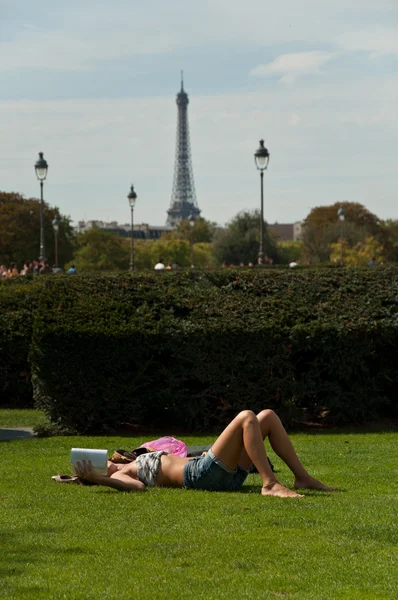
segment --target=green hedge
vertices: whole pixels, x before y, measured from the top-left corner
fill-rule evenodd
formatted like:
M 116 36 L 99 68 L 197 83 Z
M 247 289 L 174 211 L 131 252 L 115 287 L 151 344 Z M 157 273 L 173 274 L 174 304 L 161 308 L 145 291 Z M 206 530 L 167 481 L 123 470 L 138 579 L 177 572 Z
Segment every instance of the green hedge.
M 288 420 L 326 416 L 335 423 L 367 420 L 376 417 L 396 414 L 398 318 L 398 269 L 380 267 L 372 269 L 352 269 L 209 271 L 196 274 L 167 272 L 116 276 L 47 278 L 43 283 L 35 319 L 30 357 L 36 404 L 48 414 L 53 422 L 80 433 L 106 431 L 123 422 L 160 427 L 164 430 L 220 428 L 240 409 L 272 407 Z
M 33 408 L 33 397 L 28 356 L 32 336 L 33 318 L 41 285 L 38 281 L 28 277 L 6 281 L 0 281 L 0 406 L 10 408 Z

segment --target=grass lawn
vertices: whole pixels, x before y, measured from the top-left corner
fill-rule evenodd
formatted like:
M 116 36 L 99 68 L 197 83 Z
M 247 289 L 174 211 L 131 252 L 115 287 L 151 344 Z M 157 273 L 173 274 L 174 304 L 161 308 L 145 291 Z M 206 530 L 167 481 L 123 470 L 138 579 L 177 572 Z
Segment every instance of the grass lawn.
M 27 427 L 32 427 L 48 422 L 48 421 L 43 412 L 38 410 L 26 410 L 4 409 L 0 409 L 0 427 L 10 428 Z
M 70 473 L 69 454 L 71 446 L 130 449 L 140 444 L 144 438 L 96 437 L 60 437 L 0 442 L 0 598 L 89 600 L 224 599 L 228 600 L 281 598 L 310 599 L 392 599 L 398 597 L 397 554 L 397 433 L 361 433 L 293 434 L 293 442 L 303 462 L 315 476 L 342 489 L 336 493 L 307 492 L 304 499 L 261 498 L 259 475 L 250 475 L 242 491 L 235 493 L 216 493 L 155 488 L 140 494 L 118 492 L 107 488 L 63 485 L 51 482 L 51 475 L 61 472 Z M 293 479 L 284 464 L 270 451 L 279 480 L 290 485 Z M 34 424 L 27 416 L 18 423 L 6 419 L 5 411 L 0 411 L 0 426 L 28 426 Z M 184 437 L 188 444 L 210 444 L 212 437 Z

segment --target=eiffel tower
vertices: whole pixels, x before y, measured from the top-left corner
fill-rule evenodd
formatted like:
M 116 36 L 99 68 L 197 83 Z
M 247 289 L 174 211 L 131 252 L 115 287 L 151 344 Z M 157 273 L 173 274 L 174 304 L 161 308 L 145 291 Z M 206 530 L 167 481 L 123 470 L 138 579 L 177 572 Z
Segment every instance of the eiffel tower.
M 197 203 L 195 190 L 191 155 L 189 131 L 188 116 L 187 110 L 189 101 L 188 96 L 184 89 L 183 78 L 183 73 L 181 73 L 181 89 L 176 98 L 178 113 L 176 143 L 175 166 L 171 202 L 170 207 L 167 212 L 167 224 L 171 227 L 175 227 L 182 221 L 187 219 L 192 215 L 193 219 L 198 219 L 201 212 Z

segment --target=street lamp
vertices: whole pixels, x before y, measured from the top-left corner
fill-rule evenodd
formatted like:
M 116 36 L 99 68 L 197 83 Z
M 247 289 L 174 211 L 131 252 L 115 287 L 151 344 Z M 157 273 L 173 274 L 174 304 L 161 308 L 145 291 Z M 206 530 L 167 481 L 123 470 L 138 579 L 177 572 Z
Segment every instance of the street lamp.
M 260 145 L 254 155 L 255 159 L 255 163 L 258 170 L 260 170 L 261 182 L 261 210 L 260 233 L 260 238 L 258 258 L 258 264 L 262 264 L 264 256 L 264 225 L 263 202 L 263 178 L 264 170 L 266 170 L 269 162 L 270 155 L 268 151 L 264 146 L 264 140 L 260 140 Z
M 340 261 L 341 267 L 343 264 L 343 230 L 345 218 L 345 212 L 343 208 L 344 207 L 340 207 L 337 213 L 340 223 Z
M 53 231 L 54 229 L 55 241 L 55 267 L 58 268 L 58 242 L 59 224 L 59 220 L 55 217 L 52 221 Z
M 190 237 L 191 249 L 191 267 L 193 270 L 194 266 L 194 255 L 193 236 L 193 229 L 195 225 L 195 216 L 191 213 L 188 218 L 188 221 L 190 225 L 191 231 Z
M 135 271 L 134 254 L 134 209 L 137 196 L 132 183 L 130 191 L 127 197 L 128 199 L 131 210 L 131 243 L 130 266 L 130 271 Z
M 43 190 L 43 182 L 46 178 L 47 175 L 48 165 L 46 161 L 43 156 L 43 152 L 39 152 L 39 158 L 35 164 L 35 170 L 37 178 L 40 182 L 41 193 L 40 210 L 40 254 L 39 259 L 41 260 L 45 258 L 45 252 L 44 229 L 44 213 Z

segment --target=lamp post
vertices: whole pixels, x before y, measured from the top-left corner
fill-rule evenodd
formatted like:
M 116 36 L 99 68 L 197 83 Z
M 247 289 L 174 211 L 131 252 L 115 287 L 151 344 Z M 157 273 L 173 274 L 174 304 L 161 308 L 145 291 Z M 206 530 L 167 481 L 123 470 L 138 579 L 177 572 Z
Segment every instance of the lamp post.
M 37 178 L 40 182 L 41 193 L 40 208 L 40 254 L 39 259 L 41 260 L 45 258 L 45 251 L 44 228 L 44 212 L 43 189 L 43 183 L 47 176 L 48 164 L 43 156 L 43 152 L 39 152 L 39 158 L 35 164 L 35 170 Z
M 54 229 L 55 243 L 55 266 L 58 270 L 58 244 L 59 224 L 59 220 L 55 217 L 52 221 L 53 231 Z
M 260 140 L 260 145 L 254 155 L 255 159 L 255 163 L 258 170 L 260 170 L 261 182 L 261 210 L 260 233 L 260 238 L 258 258 L 258 264 L 262 264 L 264 256 L 264 225 L 263 202 L 263 178 L 264 170 L 266 170 L 269 162 L 270 155 L 268 151 L 264 146 L 264 140 Z
M 190 225 L 191 230 L 190 233 L 191 256 L 191 269 L 195 268 L 194 267 L 194 254 L 193 235 L 193 230 L 195 223 L 195 216 L 191 213 L 188 218 L 188 221 Z
M 340 207 L 337 213 L 340 223 L 340 263 L 342 267 L 343 265 L 343 230 L 345 218 L 345 212 L 343 208 L 344 207 Z
M 131 211 L 131 243 L 130 266 L 130 271 L 135 271 L 134 254 L 134 209 L 137 196 L 132 183 L 131 185 L 130 191 L 127 197 L 128 199 Z

